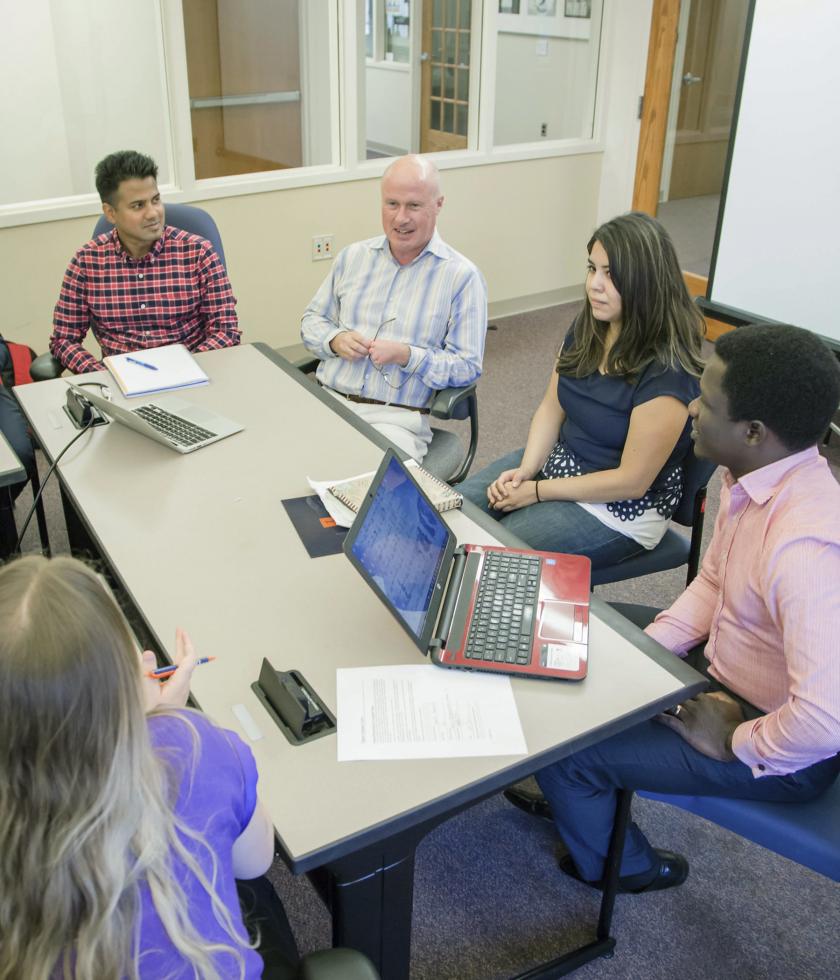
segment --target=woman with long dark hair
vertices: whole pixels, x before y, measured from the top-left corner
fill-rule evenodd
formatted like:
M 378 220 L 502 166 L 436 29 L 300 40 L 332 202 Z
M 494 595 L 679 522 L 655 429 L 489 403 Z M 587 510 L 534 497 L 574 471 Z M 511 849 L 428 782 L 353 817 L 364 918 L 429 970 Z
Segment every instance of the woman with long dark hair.
M 687 404 L 698 395 L 704 322 L 686 290 L 672 241 L 657 220 L 639 212 L 619 216 L 598 228 L 588 243 L 585 303 L 562 344 L 542 400 L 532 420 L 525 449 L 506 455 L 467 480 L 459 490 L 535 549 L 588 555 L 595 568 L 609 566 L 657 545 L 683 493 L 682 461 L 690 447 Z

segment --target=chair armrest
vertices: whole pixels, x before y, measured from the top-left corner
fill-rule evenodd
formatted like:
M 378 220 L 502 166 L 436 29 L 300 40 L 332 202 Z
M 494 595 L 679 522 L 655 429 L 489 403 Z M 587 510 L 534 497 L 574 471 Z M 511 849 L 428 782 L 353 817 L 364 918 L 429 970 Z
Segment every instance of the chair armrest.
M 475 398 L 476 384 L 473 383 L 463 387 L 450 387 L 438 391 L 432 401 L 430 407 L 430 412 L 433 417 L 443 419 L 464 419 L 470 416 L 470 402 Z
M 291 363 L 295 367 L 305 373 L 313 373 L 320 361 L 318 357 L 310 352 L 301 342 L 297 344 L 275 348 L 275 352 Z
M 64 369 L 60 361 L 49 353 L 45 353 L 35 358 L 31 363 L 29 369 L 33 381 L 51 380 L 60 376 Z

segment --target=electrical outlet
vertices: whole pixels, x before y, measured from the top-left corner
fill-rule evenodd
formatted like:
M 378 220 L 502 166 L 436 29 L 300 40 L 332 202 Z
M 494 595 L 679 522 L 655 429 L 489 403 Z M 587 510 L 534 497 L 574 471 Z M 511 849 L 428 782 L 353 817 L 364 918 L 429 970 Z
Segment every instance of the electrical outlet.
M 333 258 L 333 235 L 313 236 L 312 243 L 312 260 L 316 261 Z
M 540 133 L 541 137 L 546 137 L 547 135 L 547 130 L 548 128 L 547 123 L 542 123 L 540 129 Z

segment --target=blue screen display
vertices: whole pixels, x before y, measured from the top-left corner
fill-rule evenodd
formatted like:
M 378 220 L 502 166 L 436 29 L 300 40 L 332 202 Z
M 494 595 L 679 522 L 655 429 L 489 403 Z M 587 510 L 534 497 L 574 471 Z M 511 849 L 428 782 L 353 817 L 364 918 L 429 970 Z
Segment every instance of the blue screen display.
M 434 509 L 426 500 L 412 479 L 406 475 L 396 460 L 391 460 L 351 549 L 353 555 L 385 595 L 395 610 L 416 636 L 421 634 L 427 618 L 435 584 L 447 543 L 448 533 Z

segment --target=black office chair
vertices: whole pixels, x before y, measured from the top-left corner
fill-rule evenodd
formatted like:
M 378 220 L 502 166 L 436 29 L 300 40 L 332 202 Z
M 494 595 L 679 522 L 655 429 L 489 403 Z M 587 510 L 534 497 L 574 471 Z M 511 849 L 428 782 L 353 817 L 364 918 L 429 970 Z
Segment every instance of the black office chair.
M 475 456 L 478 439 L 478 417 L 476 383 L 464 387 L 448 388 L 438 391 L 430 406 L 431 417 L 446 420 L 470 420 L 470 440 L 465 453 L 462 441 L 455 433 L 439 428 L 432 427 L 433 437 L 423 462 L 424 469 L 450 484 L 459 483 L 466 478 Z M 301 343 L 284 347 L 276 348 L 276 352 L 304 373 L 313 373 L 320 360 Z
M 165 209 L 165 220 L 168 225 L 200 236 L 211 242 L 222 264 L 226 269 L 226 261 L 219 231 L 214 219 L 204 210 L 195 206 L 180 204 L 168 204 Z M 30 373 L 34 381 L 48 380 L 60 376 L 63 370 L 62 363 L 48 352 L 34 359 L 30 367 Z M 92 238 L 109 232 L 113 227 L 103 213 L 97 220 L 93 233 Z
M 309 953 L 302 958 L 297 971 L 297 980 L 379 980 L 380 975 L 367 957 L 353 949 L 339 947 Z
M 691 446 L 683 464 L 684 478 L 684 490 L 682 498 L 672 520 L 691 529 L 690 539 L 669 527 L 661 542 L 653 549 L 609 567 L 592 571 L 592 586 L 601 585 L 630 579 L 679 567 L 688 563 L 686 585 L 690 584 L 698 572 L 704 519 L 707 485 L 717 465 L 696 457 Z

